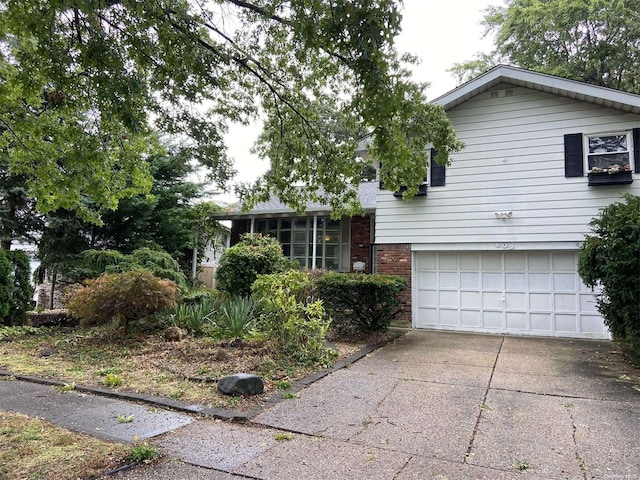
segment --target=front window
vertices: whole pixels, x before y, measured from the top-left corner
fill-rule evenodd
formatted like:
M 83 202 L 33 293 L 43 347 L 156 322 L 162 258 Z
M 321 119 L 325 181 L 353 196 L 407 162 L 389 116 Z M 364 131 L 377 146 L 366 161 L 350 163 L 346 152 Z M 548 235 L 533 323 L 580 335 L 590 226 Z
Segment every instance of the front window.
M 614 134 L 593 135 L 586 137 L 588 169 L 590 173 L 614 173 L 627 171 L 631 171 L 630 160 L 630 137 L 628 133 L 616 133 Z
M 312 217 L 294 218 L 286 218 L 263 220 L 258 220 L 256 226 L 256 232 L 274 237 L 281 243 L 284 255 L 298 262 L 302 268 L 312 268 L 314 264 L 313 257 L 313 234 L 314 230 Z M 317 226 L 315 268 L 337 271 L 341 269 L 341 257 L 345 257 L 344 261 L 348 261 L 348 238 L 342 238 L 341 221 L 333 220 L 328 217 L 317 217 Z M 344 247 L 343 242 L 347 242 L 347 251 L 343 253 Z

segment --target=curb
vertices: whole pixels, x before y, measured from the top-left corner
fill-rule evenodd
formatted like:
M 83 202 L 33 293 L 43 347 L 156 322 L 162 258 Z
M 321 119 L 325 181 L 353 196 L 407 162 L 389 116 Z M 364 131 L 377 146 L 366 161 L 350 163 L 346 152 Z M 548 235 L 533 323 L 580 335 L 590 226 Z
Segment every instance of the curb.
M 370 353 L 384 346 L 410 331 L 405 329 L 392 329 L 392 334 L 389 338 L 375 344 L 366 347 L 337 362 L 334 366 L 308 375 L 297 381 L 293 382 L 291 388 L 284 392 L 279 392 L 266 399 L 263 405 L 244 411 L 239 411 L 216 408 L 182 402 L 163 397 L 129 392 L 121 392 L 85 385 L 76 385 L 75 391 L 92 394 L 104 397 L 140 403 L 186 413 L 202 415 L 218 419 L 235 422 L 247 422 L 267 408 L 285 399 L 284 395 L 298 392 L 317 381 L 331 374 L 356 362 Z M 61 387 L 67 385 L 64 381 L 40 377 L 15 374 L 0 368 L 0 377 L 7 377 L 17 380 L 46 385 Z

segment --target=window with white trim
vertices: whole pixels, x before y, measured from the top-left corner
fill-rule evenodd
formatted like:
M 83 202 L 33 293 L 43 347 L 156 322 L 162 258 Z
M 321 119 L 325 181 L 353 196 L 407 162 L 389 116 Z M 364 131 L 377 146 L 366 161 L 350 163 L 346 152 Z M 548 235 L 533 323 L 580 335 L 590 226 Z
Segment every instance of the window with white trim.
M 618 132 L 593 135 L 585 135 L 585 151 L 587 159 L 587 168 L 590 173 L 614 173 L 628 171 L 632 171 L 631 162 L 631 153 L 632 149 L 630 132 Z

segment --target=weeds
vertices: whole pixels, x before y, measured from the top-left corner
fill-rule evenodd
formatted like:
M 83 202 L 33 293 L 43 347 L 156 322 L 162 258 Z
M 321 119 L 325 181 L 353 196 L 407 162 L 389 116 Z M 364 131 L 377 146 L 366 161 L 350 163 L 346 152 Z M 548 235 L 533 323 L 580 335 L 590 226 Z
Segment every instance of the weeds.
M 134 415 L 128 415 L 118 414 L 116 417 L 117 421 L 122 424 L 125 423 L 132 423 L 134 419 Z
M 119 386 L 123 384 L 123 379 L 119 376 L 112 373 L 107 373 L 102 383 L 106 386 L 111 387 L 115 387 Z
M 140 463 L 147 463 L 154 459 L 159 453 L 152 447 L 146 444 L 140 444 L 132 447 L 129 454 L 129 458 L 135 462 Z

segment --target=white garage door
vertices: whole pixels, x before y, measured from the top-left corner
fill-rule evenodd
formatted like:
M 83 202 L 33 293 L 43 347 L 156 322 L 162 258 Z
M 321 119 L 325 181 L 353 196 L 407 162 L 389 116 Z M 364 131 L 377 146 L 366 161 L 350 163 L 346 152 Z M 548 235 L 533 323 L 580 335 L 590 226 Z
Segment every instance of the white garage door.
M 608 330 L 596 308 L 593 292 L 583 285 L 577 271 L 577 252 L 438 253 L 432 252 L 416 252 L 414 267 L 414 319 L 416 328 L 430 328 L 495 333 L 504 333 L 591 338 L 609 338 Z

